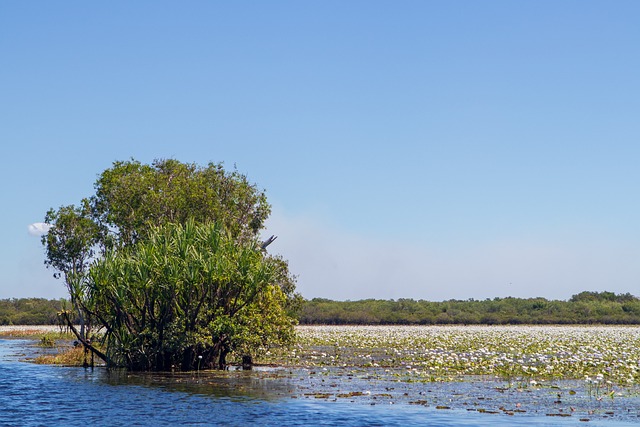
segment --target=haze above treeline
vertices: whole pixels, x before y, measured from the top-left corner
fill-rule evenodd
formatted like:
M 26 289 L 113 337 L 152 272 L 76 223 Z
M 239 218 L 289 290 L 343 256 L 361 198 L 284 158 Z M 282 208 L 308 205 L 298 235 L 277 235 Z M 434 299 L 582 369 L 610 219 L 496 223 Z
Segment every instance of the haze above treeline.
M 600 292 L 583 291 L 566 300 L 549 300 L 545 298 L 515 298 L 511 297 L 480 300 L 451 300 L 438 302 L 403 298 L 395 300 L 366 299 L 354 301 L 337 301 L 320 298 L 303 300 L 296 317 L 300 324 L 413 324 L 417 325 L 474 324 L 498 325 L 520 324 L 640 324 L 640 299 L 630 293 L 618 294 L 606 291 Z M 58 324 L 57 313 L 69 305 L 65 299 L 23 298 L 0 299 L 0 325 Z

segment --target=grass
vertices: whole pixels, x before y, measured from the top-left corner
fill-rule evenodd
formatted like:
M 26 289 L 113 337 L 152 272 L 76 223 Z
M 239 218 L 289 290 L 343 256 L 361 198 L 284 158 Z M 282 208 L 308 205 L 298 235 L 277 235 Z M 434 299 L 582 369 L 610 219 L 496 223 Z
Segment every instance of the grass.
M 60 339 L 71 339 L 74 337 L 72 333 L 65 328 L 61 328 L 57 326 L 0 326 L 0 338 L 34 339 L 36 340 L 49 339 L 57 340 Z
M 31 338 L 35 338 L 38 339 L 38 346 L 45 348 L 53 348 L 57 346 L 60 341 L 69 341 L 75 339 L 75 336 L 70 332 L 44 332 L 44 333 L 32 335 Z
M 37 355 L 29 360 L 38 364 L 45 364 L 69 366 L 83 366 L 85 361 L 84 351 L 82 346 L 74 346 L 71 344 L 76 338 L 74 334 L 67 330 L 54 326 L 19 326 L 9 327 L 5 326 L 0 328 L 0 338 L 19 339 L 25 339 L 35 341 L 35 346 L 40 348 Z M 87 358 L 87 362 L 90 362 L 90 354 Z M 102 363 L 98 358 L 95 363 Z
M 60 348 L 58 352 L 50 354 L 44 354 L 38 356 L 32 361 L 37 364 L 43 364 L 67 366 L 83 366 L 85 359 L 84 350 L 81 345 L 76 347 L 70 347 Z

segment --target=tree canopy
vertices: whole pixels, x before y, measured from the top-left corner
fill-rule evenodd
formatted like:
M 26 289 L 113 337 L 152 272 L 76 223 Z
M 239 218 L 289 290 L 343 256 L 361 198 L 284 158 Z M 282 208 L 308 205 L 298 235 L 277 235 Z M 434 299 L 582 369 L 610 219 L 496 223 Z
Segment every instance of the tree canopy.
M 99 176 L 95 184 L 96 194 L 82 201 L 82 208 L 66 206 L 48 212 L 46 218 L 52 227 L 43 240 L 47 257 L 45 263 L 64 276 L 74 309 L 103 332 L 99 346 L 82 332 L 76 332 L 80 341 L 105 360 L 109 366 L 122 366 L 135 370 L 161 370 L 224 367 L 228 353 L 254 354 L 273 345 L 285 345 L 292 341 L 294 320 L 292 310 L 299 299 L 286 260 L 266 253 L 257 236 L 271 210 L 265 195 L 237 171 L 227 173 L 220 164 L 210 164 L 205 168 L 172 160 L 158 160 L 148 166 L 132 160 L 116 163 Z
M 122 245 L 130 244 L 145 236 L 150 227 L 168 223 L 185 223 L 188 218 L 200 222 L 212 221 L 223 225 L 235 239 L 252 239 L 261 230 L 270 213 L 270 206 L 267 202 L 265 193 L 249 182 L 246 176 L 235 171 L 227 173 L 221 164 L 210 163 L 206 167 L 169 160 L 155 160 L 150 166 L 136 161 L 116 162 L 101 174 L 95 184 L 96 193 L 91 199 L 93 214 L 97 222 L 115 231 L 112 235 Z
M 58 278 L 63 273 L 66 279 L 69 274 L 81 274 L 87 269 L 96 252 L 96 246 L 100 239 L 100 228 L 91 217 L 91 210 L 86 198 L 80 208 L 73 205 L 60 207 L 57 211 L 51 208 L 45 216 L 45 222 L 55 225 L 42 238 L 42 242 L 45 247 L 46 253 L 45 265 L 58 271 L 53 275 Z

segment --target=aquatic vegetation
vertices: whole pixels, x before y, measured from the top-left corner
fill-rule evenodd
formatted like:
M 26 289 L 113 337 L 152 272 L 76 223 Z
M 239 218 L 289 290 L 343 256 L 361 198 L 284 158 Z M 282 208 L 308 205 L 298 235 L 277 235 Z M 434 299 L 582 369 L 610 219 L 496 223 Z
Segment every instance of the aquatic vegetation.
M 276 352 L 272 349 L 261 362 L 290 366 L 292 372 L 301 372 L 298 387 L 305 391 L 304 397 L 334 401 L 347 401 L 371 404 L 406 404 L 428 407 L 438 410 L 459 410 L 472 411 L 478 414 L 539 415 L 550 417 L 573 417 L 582 421 L 640 416 L 636 408 L 640 389 L 640 327 L 568 326 L 301 326 L 297 328 L 298 341 L 293 349 Z
M 269 389 L 269 396 L 314 401 L 361 404 L 424 407 L 426 411 L 472 413 L 478 416 L 572 417 L 576 421 L 608 420 L 635 421 L 640 417 L 638 402 L 640 398 L 640 328 L 630 327 L 516 326 L 399 326 L 304 326 L 297 328 L 297 344 L 291 349 L 263 349 L 264 356 L 255 357 L 258 365 L 251 371 L 234 370 L 222 372 L 201 370 L 195 373 L 135 374 L 141 382 L 156 381 L 200 393 L 221 382 L 234 390 L 250 389 L 256 384 Z M 39 358 L 38 362 L 71 365 L 72 360 L 63 360 L 59 353 L 50 359 Z M 82 362 L 82 353 L 75 349 L 76 365 Z
M 68 366 L 83 366 L 86 360 L 86 356 L 84 350 L 80 345 L 75 347 L 70 347 L 63 349 L 60 351 L 46 354 L 42 354 L 33 359 L 33 362 L 37 364 L 44 364 Z
M 39 346 L 48 348 L 52 348 L 55 347 L 56 343 L 56 337 L 49 334 L 42 336 L 39 341 Z
M 451 381 L 477 376 L 490 376 L 505 380 L 511 385 L 523 388 L 539 387 L 552 380 L 587 379 L 595 397 L 610 393 L 616 387 L 640 384 L 640 327 L 568 326 L 301 326 L 297 329 L 299 341 L 293 349 L 269 355 L 264 361 L 309 367 L 327 366 L 382 369 L 407 381 Z
M 4 326 L 0 326 L 0 338 L 21 338 L 38 339 L 51 333 L 68 334 L 64 329 L 61 331 L 59 326 L 49 325 L 12 326 L 2 325 Z M 67 335 L 70 337 L 73 335 Z

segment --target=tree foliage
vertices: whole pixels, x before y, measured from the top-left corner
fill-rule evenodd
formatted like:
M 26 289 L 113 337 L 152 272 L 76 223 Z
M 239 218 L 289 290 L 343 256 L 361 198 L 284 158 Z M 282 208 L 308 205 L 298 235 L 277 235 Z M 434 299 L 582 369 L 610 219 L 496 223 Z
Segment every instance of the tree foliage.
M 87 276 L 79 276 L 77 286 L 84 296 L 85 309 L 104 325 L 108 360 L 111 364 L 137 370 L 169 370 L 175 368 L 186 370 L 225 366 L 227 354 L 235 350 L 242 352 L 288 343 L 293 335 L 293 321 L 284 313 L 287 297 L 279 283 L 288 281 L 288 275 L 272 257 L 263 254 L 257 241 L 239 245 L 218 223 L 199 224 L 189 219 L 184 225 L 171 223 L 151 228 L 146 239 L 122 250 L 112 250 L 93 265 Z
M 630 294 L 615 294 L 611 292 L 583 292 L 571 297 L 568 301 L 550 300 L 543 298 L 498 298 L 482 300 L 453 300 L 436 302 L 432 301 L 407 299 L 385 300 L 334 301 L 318 298 L 303 302 L 298 321 L 305 324 L 489 324 L 640 324 L 640 299 Z
M 81 210 L 72 206 L 49 211 L 46 217 L 52 228 L 43 239 L 47 255 L 46 264 L 64 275 L 74 307 L 84 316 L 106 331 L 103 337 L 106 351 L 101 350 L 80 333 L 81 342 L 113 366 L 123 366 L 137 370 L 193 369 L 199 367 L 224 366 L 227 354 L 233 351 L 256 353 L 270 345 L 289 343 L 293 337 L 292 314 L 299 300 L 286 260 L 268 255 L 262 249 L 257 236 L 270 212 L 265 194 L 238 172 L 227 173 L 221 165 L 212 163 L 205 167 L 168 160 L 158 160 L 149 165 L 131 161 L 116 162 L 99 176 L 95 184 L 96 194 L 83 201 Z
M 389 300 L 334 301 L 318 298 L 305 301 L 288 298 L 286 308 L 290 316 L 309 324 L 493 324 L 640 324 L 640 299 L 630 294 L 616 294 L 609 292 L 584 292 L 572 296 L 568 301 L 539 298 L 498 298 L 482 300 L 469 300 L 431 301 L 407 299 Z M 0 299 L 0 325 L 11 325 L 57 324 L 56 314 L 69 304 L 65 300 L 28 299 Z M 283 261 L 272 257 L 270 262 L 278 263 Z M 583 300 L 583 295 L 590 295 L 588 301 Z M 284 293 L 285 286 L 280 286 Z M 615 296 L 612 301 L 610 294 Z
M 102 237 L 105 236 L 104 227 L 92 220 L 92 212 L 89 201 L 85 199 L 79 208 L 74 205 L 60 207 L 57 211 L 50 209 L 45 216 L 45 222 L 54 226 L 41 238 L 46 252 L 45 265 L 56 270 L 54 277 L 63 278 L 70 296 L 72 313 L 67 313 L 68 319 L 77 318 L 81 326 L 79 334 L 81 339 L 85 341 L 91 329 L 91 318 L 80 307 L 78 301 L 82 296 L 76 293 L 70 279 L 85 274 L 95 256 Z
M 57 210 L 50 209 L 45 216 L 45 222 L 54 225 L 42 238 L 46 253 L 45 265 L 58 271 L 53 276 L 64 275 L 65 283 L 68 287 L 67 276 L 82 274 L 88 267 L 96 252 L 96 245 L 100 242 L 101 228 L 92 218 L 89 202 L 85 199 L 80 208 L 72 205 L 62 207 Z
M 57 325 L 59 320 L 57 314 L 67 306 L 67 301 L 61 300 L 49 300 L 42 298 L 14 298 L 10 299 L 4 299 L 0 300 L 0 325 Z
M 95 183 L 96 193 L 91 202 L 97 222 L 111 228 L 120 245 L 131 244 L 144 237 L 151 226 L 167 223 L 185 223 L 188 218 L 199 222 L 216 222 L 224 226 L 233 237 L 239 239 L 251 239 L 257 235 L 271 211 L 264 192 L 259 190 L 243 175 L 236 171 L 226 172 L 221 164 L 210 163 L 206 168 L 169 159 L 155 161 L 149 166 L 134 160 L 114 163 L 113 167 L 103 172 Z

